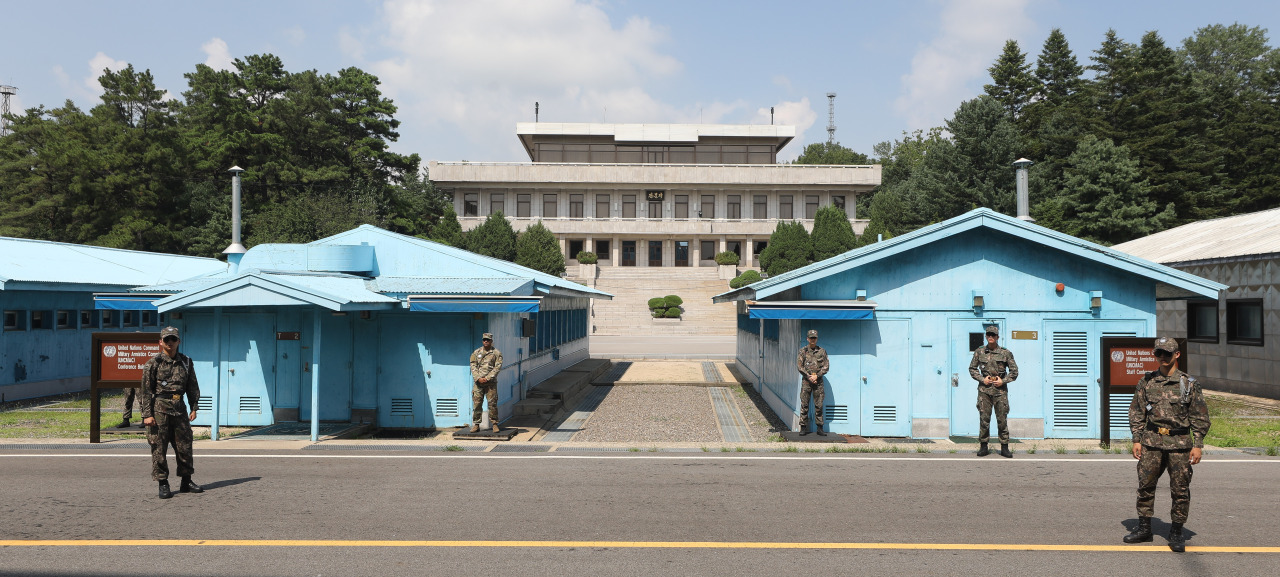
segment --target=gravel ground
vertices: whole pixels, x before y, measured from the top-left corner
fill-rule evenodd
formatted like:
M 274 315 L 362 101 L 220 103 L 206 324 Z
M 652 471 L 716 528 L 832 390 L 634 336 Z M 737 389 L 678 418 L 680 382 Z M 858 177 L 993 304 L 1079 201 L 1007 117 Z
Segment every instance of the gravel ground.
M 771 437 L 778 437 L 781 431 L 788 430 L 782 421 L 766 403 L 759 393 L 754 390 L 750 385 L 737 385 L 729 383 L 732 395 L 748 426 L 754 441 L 759 442 L 767 442 L 772 441 Z
M 710 397 L 705 388 L 673 385 L 637 385 L 614 388 L 604 399 L 581 431 L 572 438 L 574 442 L 664 443 L 669 442 L 722 442 L 722 437 L 717 426 Z

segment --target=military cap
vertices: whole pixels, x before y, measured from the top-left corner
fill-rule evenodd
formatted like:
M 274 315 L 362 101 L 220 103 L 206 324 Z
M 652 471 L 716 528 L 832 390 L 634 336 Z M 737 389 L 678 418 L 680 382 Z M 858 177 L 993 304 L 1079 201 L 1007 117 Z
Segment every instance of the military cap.
M 487 333 L 487 332 L 482 334 L 482 340 L 493 340 L 493 336 L 492 333 Z
M 999 330 L 997 325 L 988 325 L 985 329 L 986 334 L 999 336 Z
M 178 329 L 172 326 L 168 326 L 161 330 L 161 340 L 170 336 L 180 338 Z
M 1175 339 L 1165 336 L 1161 336 L 1154 341 L 1154 350 L 1162 350 L 1172 353 L 1180 351 L 1179 346 Z
M 808 331 L 807 336 L 809 338 L 817 338 L 818 336 L 818 331 L 814 329 L 812 329 Z

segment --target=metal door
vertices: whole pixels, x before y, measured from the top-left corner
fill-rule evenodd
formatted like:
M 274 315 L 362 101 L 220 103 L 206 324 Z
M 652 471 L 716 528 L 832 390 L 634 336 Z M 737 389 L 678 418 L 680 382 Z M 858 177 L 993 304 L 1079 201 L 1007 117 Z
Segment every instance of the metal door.
M 911 434 L 910 407 L 910 321 L 906 319 L 879 319 L 874 321 L 852 321 L 844 324 L 859 325 L 861 329 L 860 363 L 861 375 L 857 384 L 861 394 L 861 435 L 876 436 L 905 437 Z
M 662 262 L 663 252 L 663 241 L 648 241 L 648 262 L 647 266 L 652 267 L 659 267 L 663 266 Z
M 802 323 L 800 334 L 804 337 L 811 328 L 819 331 L 819 344 L 827 351 L 830 367 L 825 379 L 824 419 L 826 430 L 842 434 L 861 434 L 862 428 L 861 356 L 860 323 L 845 321 L 809 321 Z M 795 352 L 789 359 L 791 366 L 795 366 Z
M 675 244 L 675 266 L 681 267 L 685 267 L 689 266 L 689 241 L 675 241 L 674 246 Z
M 321 344 L 319 354 L 319 419 L 323 421 L 349 421 L 352 393 L 352 317 L 346 315 L 334 316 L 327 309 L 315 312 L 321 316 Z M 311 373 L 306 371 L 301 389 L 300 420 L 311 420 Z
M 1100 339 L 1105 336 L 1136 336 L 1146 332 L 1144 321 L 1045 321 L 1047 380 L 1045 399 L 1046 436 L 1056 438 L 1098 438 L 1100 434 L 1100 384 L 1101 368 L 1098 362 Z M 1111 400 L 1112 418 L 1120 416 L 1123 422 L 1127 422 L 1127 408 L 1131 395 L 1114 395 Z M 1117 428 L 1123 433 L 1126 427 L 1122 426 Z
M 431 314 L 413 315 L 383 315 L 379 316 L 378 381 L 378 423 L 380 427 L 403 428 L 426 428 L 433 425 L 429 381 L 439 376 L 433 368 L 433 354 L 427 347 L 427 336 Z
M 273 423 L 272 400 L 275 390 L 275 318 L 273 314 L 257 313 L 233 313 L 224 315 L 223 323 L 225 339 L 221 347 L 222 355 L 221 362 L 224 386 L 222 390 L 219 412 L 221 424 L 232 426 L 265 426 Z
M 620 266 L 636 266 L 636 260 L 637 252 L 636 241 L 621 241 L 621 259 Z
M 1001 326 L 1001 334 L 1003 334 L 1004 319 L 956 319 L 951 321 L 949 349 L 950 355 L 951 381 L 950 426 L 952 435 L 963 436 L 977 436 L 979 432 L 979 425 L 976 405 L 977 401 L 977 382 L 970 377 L 968 367 L 972 359 L 974 349 L 985 345 L 985 326 L 993 323 Z M 993 431 L 997 428 L 996 420 L 992 417 L 990 426 Z

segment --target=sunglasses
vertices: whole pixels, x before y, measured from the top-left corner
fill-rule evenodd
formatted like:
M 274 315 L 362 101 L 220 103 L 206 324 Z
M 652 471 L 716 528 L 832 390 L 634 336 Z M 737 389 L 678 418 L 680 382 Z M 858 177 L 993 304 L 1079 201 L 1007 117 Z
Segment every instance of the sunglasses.
M 172 336 L 168 336 L 162 340 L 166 343 L 174 343 L 179 341 L 180 339 L 177 337 Z
M 1157 350 L 1153 353 L 1157 358 L 1168 357 L 1172 357 L 1173 353 L 1168 351 L 1162 350 Z

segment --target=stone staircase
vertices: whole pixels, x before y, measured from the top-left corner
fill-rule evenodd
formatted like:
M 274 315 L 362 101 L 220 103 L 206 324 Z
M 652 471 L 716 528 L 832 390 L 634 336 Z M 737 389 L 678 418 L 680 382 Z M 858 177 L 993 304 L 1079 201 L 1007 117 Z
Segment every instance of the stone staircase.
M 593 300 L 592 335 L 658 336 L 675 335 L 736 335 L 736 307 L 733 303 L 712 304 L 712 296 L 729 291 L 728 281 L 719 278 L 717 267 L 623 267 L 597 266 L 594 280 L 566 275 L 566 279 L 613 294 L 613 300 Z M 646 304 L 650 298 L 675 294 L 683 300 L 684 314 L 679 321 L 652 319 Z M 580 274 L 578 270 L 571 268 L 569 273 Z
M 519 401 L 515 404 L 512 417 L 503 423 L 506 427 L 522 427 L 541 428 L 550 420 L 572 411 L 587 393 L 591 386 L 592 381 L 604 374 L 612 367 L 611 361 L 604 359 L 586 359 L 552 376 L 530 389 L 525 399 Z

